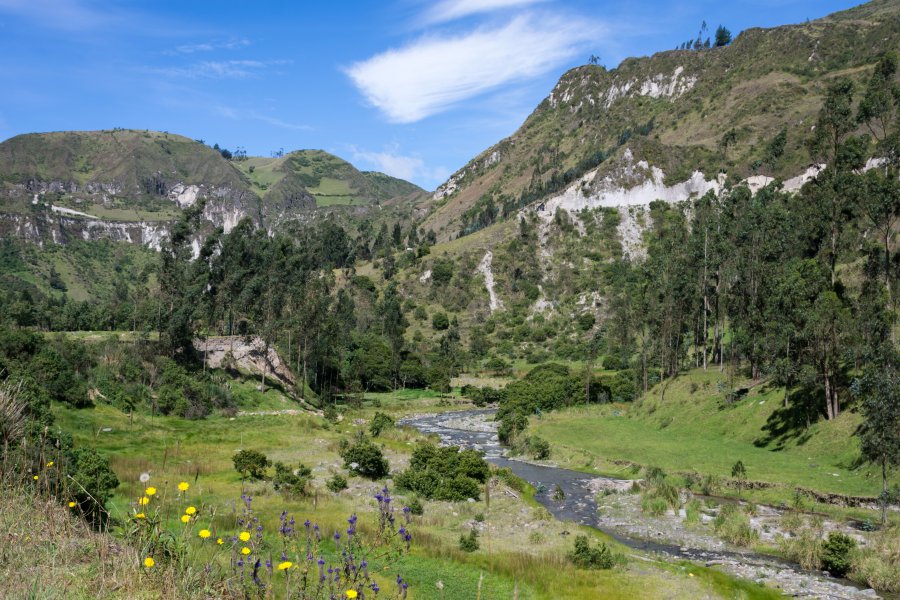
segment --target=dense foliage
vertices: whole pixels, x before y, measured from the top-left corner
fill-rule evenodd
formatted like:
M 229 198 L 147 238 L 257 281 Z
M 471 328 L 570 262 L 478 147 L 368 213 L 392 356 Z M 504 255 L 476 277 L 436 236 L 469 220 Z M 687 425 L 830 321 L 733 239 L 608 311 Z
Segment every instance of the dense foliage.
M 479 499 L 481 487 L 485 482 L 490 474 L 489 467 L 479 452 L 470 449 L 461 451 L 457 446 L 437 447 L 429 443 L 420 443 L 413 452 L 408 469 L 396 476 L 396 486 L 412 491 L 424 498 L 453 501 L 463 501 L 469 498 Z

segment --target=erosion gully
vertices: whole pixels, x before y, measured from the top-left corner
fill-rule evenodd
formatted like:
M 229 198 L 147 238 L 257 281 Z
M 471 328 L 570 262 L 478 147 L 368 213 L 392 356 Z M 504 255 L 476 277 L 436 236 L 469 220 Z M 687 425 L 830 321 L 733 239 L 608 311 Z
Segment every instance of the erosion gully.
M 854 600 L 880 597 L 898 600 L 898 595 L 880 595 L 873 590 L 863 588 L 847 580 L 829 577 L 823 573 L 804 570 L 800 566 L 776 557 L 732 549 L 711 549 L 707 547 L 692 547 L 689 540 L 679 544 L 636 536 L 608 526 L 599 515 L 596 494 L 597 488 L 622 489 L 628 482 L 547 465 L 542 465 L 507 457 L 497 435 L 494 419 L 495 409 L 480 409 L 410 416 L 398 424 L 411 427 L 425 434 L 436 434 L 443 444 L 474 449 L 484 453 L 486 460 L 499 467 L 505 467 L 537 488 L 535 499 L 557 519 L 598 529 L 632 549 L 721 568 L 734 576 L 753 580 L 779 589 L 790 596 L 805 598 L 821 598 Z M 563 499 L 553 498 L 557 486 L 564 492 Z M 636 514 L 632 518 L 639 521 L 641 516 Z

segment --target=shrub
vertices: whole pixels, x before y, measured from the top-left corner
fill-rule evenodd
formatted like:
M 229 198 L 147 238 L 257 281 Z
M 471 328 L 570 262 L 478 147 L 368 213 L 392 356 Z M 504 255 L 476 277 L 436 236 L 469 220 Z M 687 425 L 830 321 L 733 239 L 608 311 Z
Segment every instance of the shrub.
M 459 540 L 459 549 L 465 552 L 476 552 L 480 547 L 478 540 L 478 532 L 473 528 L 468 535 L 462 534 Z
M 281 491 L 287 495 L 300 496 L 304 496 L 308 494 L 308 488 L 312 475 L 311 469 L 300 463 L 297 469 L 293 470 L 282 462 L 274 462 L 275 473 L 272 480 L 273 486 L 276 491 Z
M 487 464 L 479 453 L 473 450 L 460 450 L 455 446 L 439 448 L 429 443 L 422 443 L 417 446 L 413 452 L 408 469 L 398 475 L 396 481 L 399 487 L 412 491 L 426 498 L 453 501 L 460 501 L 479 497 L 481 485 L 486 481 L 490 471 Z
M 433 329 L 439 331 L 443 331 L 448 329 L 450 324 L 448 316 L 445 312 L 438 312 L 433 315 L 432 320 L 432 325 Z
M 592 547 L 587 536 L 580 535 L 575 538 L 573 551 L 568 554 L 568 558 L 578 567 L 588 569 L 610 569 L 615 566 L 617 559 L 607 545 L 601 542 L 596 547 Z
M 501 358 L 497 357 L 494 357 L 486 361 L 485 365 L 485 369 L 499 376 L 507 376 L 512 374 L 512 366 L 507 362 Z
M 389 474 L 389 463 L 384 457 L 380 449 L 365 436 L 360 436 L 354 444 L 348 446 L 342 453 L 345 468 L 364 477 L 375 480 L 385 477 Z
M 394 426 L 394 420 L 388 415 L 379 411 L 377 411 L 370 424 L 369 430 L 373 437 L 378 437 L 384 430 Z
M 331 492 L 338 493 L 348 487 L 347 479 L 339 473 L 335 473 L 333 476 L 326 481 L 326 486 Z
M 591 312 L 582 313 L 578 318 L 577 322 L 579 329 L 583 331 L 587 331 L 591 329 L 594 325 L 596 321 L 595 317 Z
M 527 443 L 528 450 L 534 460 L 545 460 L 550 458 L 551 452 L 551 448 L 549 442 L 546 440 L 537 436 L 529 436 Z
M 604 357 L 603 362 L 603 368 L 607 370 L 612 370 L 617 371 L 623 369 L 625 365 L 619 357 L 613 355 Z
M 261 479 L 265 477 L 265 470 L 272 464 L 263 453 L 252 450 L 241 450 L 233 456 L 234 469 L 244 477 L 248 477 L 251 479 Z
M 851 560 L 857 546 L 855 540 L 847 535 L 837 532 L 831 532 L 822 547 L 822 565 L 832 576 L 843 577 L 850 571 L 851 565 Z
M 408 506 L 411 514 L 418 516 L 422 516 L 424 513 L 424 509 L 423 505 L 421 501 L 418 497 L 415 497 L 410 501 Z

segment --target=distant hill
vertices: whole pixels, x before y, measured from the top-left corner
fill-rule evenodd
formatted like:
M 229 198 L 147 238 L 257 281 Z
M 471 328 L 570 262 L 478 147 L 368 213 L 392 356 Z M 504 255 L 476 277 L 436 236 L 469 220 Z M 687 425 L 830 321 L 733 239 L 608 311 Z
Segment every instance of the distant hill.
M 220 151 L 182 136 L 161 132 L 117 129 L 102 131 L 23 134 L 0 143 L 0 235 L 38 241 L 65 243 L 73 239 L 89 240 L 103 238 L 158 247 L 169 223 L 185 208 L 205 198 L 204 217 L 210 224 L 228 230 L 244 217 L 270 229 L 288 221 L 314 219 L 320 214 L 368 212 L 373 206 L 392 205 L 408 208 L 426 194 L 418 186 L 380 173 L 362 172 L 340 158 L 318 150 L 293 152 L 282 158 L 243 157 L 226 160 Z
M 729 46 L 696 50 L 675 50 L 623 61 L 619 67 L 610 70 L 598 65 L 586 65 L 568 71 L 515 134 L 485 150 L 449 178 L 434 194 L 435 206 L 421 228 L 434 230 L 440 239 L 452 239 L 514 214 L 522 207 L 560 192 L 589 172 L 586 189 L 612 183 L 627 188 L 645 182 L 654 166 L 662 171 L 662 183 L 668 186 L 690 179 L 695 170 L 712 180 L 722 171 L 734 182 L 755 174 L 789 179 L 802 173 L 810 164 L 804 145 L 828 84 L 837 77 L 848 77 L 859 85 L 868 78 L 880 53 L 900 48 L 900 0 L 878 0 L 804 24 L 743 31 Z M 611 158 L 623 158 L 627 150 L 634 163 L 647 162 L 646 176 L 621 180 L 619 165 Z

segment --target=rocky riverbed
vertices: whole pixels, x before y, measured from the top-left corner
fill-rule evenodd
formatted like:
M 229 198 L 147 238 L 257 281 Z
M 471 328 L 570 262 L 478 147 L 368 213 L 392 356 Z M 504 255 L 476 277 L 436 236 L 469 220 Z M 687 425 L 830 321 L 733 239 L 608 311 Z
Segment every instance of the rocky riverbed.
M 510 469 L 539 490 L 535 497 L 557 518 L 595 527 L 611 535 L 625 545 L 634 549 L 658 553 L 673 558 L 684 559 L 720 569 L 734 576 L 754 581 L 779 590 L 792 597 L 861 600 L 881 597 L 874 590 L 861 588 L 848 581 L 830 577 L 823 573 L 807 571 L 783 560 L 732 546 L 716 536 L 712 523 L 721 506 L 717 500 L 700 498 L 698 517 L 690 522 L 684 509 L 653 517 L 641 510 L 640 494 L 632 493 L 632 481 L 589 475 L 549 465 L 508 458 L 498 440 L 492 410 L 475 410 L 436 415 L 418 415 L 404 419 L 400 423 L 437 436 L 445 444 L 477 449 L 484 452 L 488 461 Z M 763 544 L 774 544 L 779 536 L 791 534 L 783 528 L 784 512 L 771 507 L 760 506 L 749 509 L 751 526 L 758 531 Z M 839 530 L 852 535 L 864 544 L 864 537 L 844 524 L 822 520 L 823 531 Z

